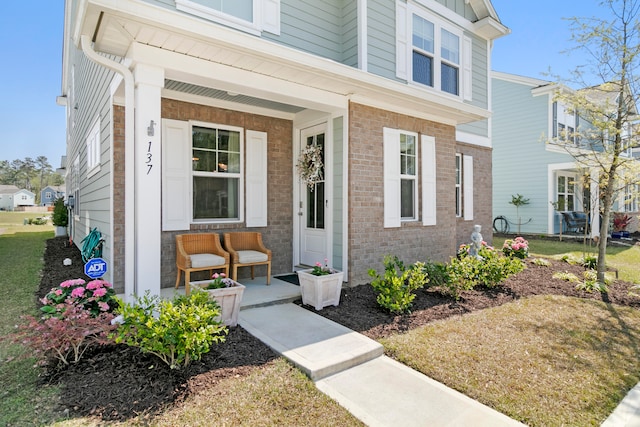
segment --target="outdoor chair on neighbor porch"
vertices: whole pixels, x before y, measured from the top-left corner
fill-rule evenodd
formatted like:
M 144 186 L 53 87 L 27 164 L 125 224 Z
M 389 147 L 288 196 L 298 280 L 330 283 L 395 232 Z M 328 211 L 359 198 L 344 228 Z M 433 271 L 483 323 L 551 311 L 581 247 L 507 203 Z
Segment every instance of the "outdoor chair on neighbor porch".
M 577 233 L 582 232 L 589 232 L 589 222 L 587 214 L 583 212 L 575 212 L 562 212 L 564 223 L 568 232 L 573 232 Z
M 251 278 L 255 280 L 254 266 L 259 265 L 267 265 L 267 285 L 270 284 L 272 252 L 263 245 L 261 233 L 257 232 L 232 232 L 230 233 L 224 233 L 224 243 L 225 249 L 229 252 L 231 259 L 232 275 L 232 279 L 237 281 L 237 271 L 239 267 L 251 266 Z
M 191 272 L 208 270 L 211 277 L 213 270 L 222 270 L 228 277 L 230 262 L 230 254 L 222 248 L 218 233 L 194 233 L 188 234 L 176 235 L 176 262 L 177 270 L 176 289 L 180 286 L 181 272 L 185 271 L 185 293 L 189 296 L 190 288 Z

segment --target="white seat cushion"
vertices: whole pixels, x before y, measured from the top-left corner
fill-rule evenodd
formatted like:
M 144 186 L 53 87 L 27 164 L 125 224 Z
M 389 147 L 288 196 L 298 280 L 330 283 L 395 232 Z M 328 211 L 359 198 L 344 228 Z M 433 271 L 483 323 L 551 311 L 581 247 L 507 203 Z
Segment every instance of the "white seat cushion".
M 196 254 L 190 255 L 191 262 L 192 268 L 199 268 L 224 265 L 225 263 L 225 258 L 217 255 L 204 253 L 206 254 Z
M 243 264 L 247 264 L 260 262 L 264 262 L 268 260 L 268 255 L 262 252 L 255 251 L 251 250 L 239 250 L 238 253 L 239 263 Z

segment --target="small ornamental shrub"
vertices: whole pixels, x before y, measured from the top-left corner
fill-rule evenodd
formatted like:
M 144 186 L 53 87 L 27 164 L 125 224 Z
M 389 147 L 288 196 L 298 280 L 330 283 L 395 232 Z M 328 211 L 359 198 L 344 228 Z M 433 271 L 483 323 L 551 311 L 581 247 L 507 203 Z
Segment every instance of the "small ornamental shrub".
M 154 354 L 172 369 L 188 366 L 191 361 L 200 359 L 202 355 L 209 352 L 212 344 L 224 341 L 228 329 L 216 319 L 220 316 L 220 309 L 217 303 L 204 292 L 195 292 L 187 296 L 178 296 L 172 300 L 163 300 L 148 293 L 137 299 L 134 304 L 121 304 L 117 311 L 121 316 L 121 324 L 113 335 L 116 342 L 140 348 L 142 352 Z
M 509 239 L 505 240 L 502 250 L 504 254 L 509 257 L 513 257 L 521 259 L 528 257 L 529 251 L 528 241 L 521 237 L 517 237 L 514 239 Z
M 444 291 L 458 300 L 462 291 L 469 290 L 481 285 L 489 287 L 495 286 L 511 275 L 515 274 L 523 270 L 525 266 L 521 259 L 503 256 L 493 248 L 484 243 L 478 253 L 479 257 L 469 255 L 468 245 L 462 245 L 459 249 L 456 257 L 451 259 L 450 263 L 447 266 L 448 281 Z
M 41 309 L 48 317 L 53 316 L 60 317 L 64 309 L 70 305 L 76 305 L 88 310 L 94 318 L 104 312 L 111 312 L 117 305 L 116 295 L 111 284 L 103 280 L 93 280 L 87 283 L 82 279 L 73 279 L 62 282 L 59 286 L 52 288 L 50 292 L 43 298 L 39 301 L 44 305 Z
M 378 294 L 376 299 L 379 305 L 392 313 L 403 313 L 408 312 L 415 297 L 414 291 L 426 285 L 429 280 L 424 269 L 424 263 L 418 262 L 405 269 L 404 263 L 398 259 L 398 257 L 385 256 L 384 261 L 385 271 L 382 277 L 373 269 L 369 269 L 368 274 L 373 278 L 371 285 Z
M 583 273 L 584 282 L 580 282 L 576 285 L 576 289 L 585 291 L 590 293 L 596 291 L 602 293 L 608 293 L 608 285 L 611 281 L 605 277 L 605 283 L 598 282 L 597 276 L 597 272 L 594 270 L 588 270 Z
M 95 316 L 89 311 L 80 306 L 65 302 L 57 316 L 45 317 L 38 319 L 32 316 L 22 316 L 23 323 L 17 326 L 19 331 L 6 337 L 10 341 L 23 344 L 31 349 L 33 353 L 25 353 L 25 356 L 34 356 L 38 358 L 40 366 L 49 363 L 56 359 L 66 365 L 70 363 L 77 363 L 90 345 L 95 344 L 102 345 L 112 343 L 108 338 L 108 333 L 116 327 L 111 325 L 111 321 L 114 317 L 112 313 L 103 312 Z
M 551 266 L 551 262 L 549 260 L 542 258 L 536 258 L 531 261 L 531 262 L 536 265 L 540 266 L 549 267 Z
M 597 263 L 598 259 L 597 256 L 593 255 L 585 255 L 583 259 L 582 264 L 585 268 L 593 270 L 597 269 Z
M 435 287 L 441 287 L 446 286 L 449 280 L 446 264 L 437 262 L 426 262 L 423 267 L 423 271 L 427 274 L 428 280 L 428 284 L 430 288 Z
M 563 280 L 572 283 L 579 283 L 580 279 L 574 274 L 569 272 L 557 272 L 552 275 L 552 278 L 557 279 Z

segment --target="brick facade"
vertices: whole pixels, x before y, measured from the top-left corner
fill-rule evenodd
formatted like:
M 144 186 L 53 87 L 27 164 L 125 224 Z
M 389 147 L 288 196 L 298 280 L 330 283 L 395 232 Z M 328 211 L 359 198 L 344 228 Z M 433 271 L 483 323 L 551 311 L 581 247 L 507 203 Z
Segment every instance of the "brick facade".
M 352 103 L 349 112 L 349 223 L 348 227 L 349 261 L 349 284 L 353 286 L 369 282 L 368 269 L 373 268 L 380 272 L 383 268 L 384 255 L 396 255 L 407 264 L 420 260 L 447 261 L 454 253 L 459 243 L 468 240 L 474 223 L 481 224 L 487 232 L 485 238 L 490 240 L 491 202 L 491 150 L 457 144 L 455 140 L 455 127 Z M 421 221 L 404 222 L 400 228 L 384 228 L 383 135 L 384 126 L 432 136 L 436 138 L 437 226 L 423 226 Z M 474 156 L 474 206 L 475 216 L 474 221 L 457 220 L 455 214 L 455 150 Z M 419 218 L 422 218 L 421 205 L 421 188 L 419 188 Z
M 423 260 L 447 261 L 455 252 L 458 245 L 469 241 L 474 224 L 482 224 L 484 239 L 491 243 L 491 149 L 455 142 L 455 127 L 357 104 L 351 103 L 349 109 L 349 152 L 348 215 L 349 285 L 354 286 L 371 282 L 367 272 L 370 267 L 382 272 L 384 255 L 396 255 L 407 263 Z M 268 133 L 268 227 L 251 229 L 262 232 L 265 245 L 273 251 L 272 275 L 291 271 L 293 255 L 293 220 L 292 215 L 293 193 L 293 125 L 291 121 L 167 99 L 162 99 L 162 118 L 178 120 L 194 120 L 216 124 L 235 126 Z M 400 228 L 384 228 L 383 136 L 384 126 L 434 136 L 436 140 L 437 226 L 423 226 L 421 221 L 404 222 Z M 115 287 L 123 286 L 124 276 L 124 108 L 114 106 L 114 241 L 113 279 Z M 455 216 L 455 152 L 474 156 L 474 220 L 466 221 Z M 188 232 L 210 232 L 223 233 L 229 231 L 247 230 L 243 224 L 198 224 L 183 232 L 162 232 L 162 287 L 172 287 L 175 282 L 175 235 Z M 265 275 L 264 267 L 257 267 L 257 275 Z M 203 272 L 201 277 L 195 275 L 194 279 L 204 279 L 207 274 Z M 248 269 L 239 273 L 246 278 Z M 421 209 L 420 189 L 418 205 Z

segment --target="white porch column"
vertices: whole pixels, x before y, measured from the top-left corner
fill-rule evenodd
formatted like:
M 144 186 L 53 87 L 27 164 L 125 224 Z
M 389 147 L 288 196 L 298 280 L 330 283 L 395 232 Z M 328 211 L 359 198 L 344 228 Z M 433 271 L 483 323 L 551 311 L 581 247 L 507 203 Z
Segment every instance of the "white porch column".
M 134 160 L 135 214 L 135 292 L 139 297 L 148 290 L 153 295 L 160 295 L 161 281 L 160 275 L 161 265 L 161 148 L 160 144 L 161 124 L 161 90 L 164 84 L 164 69 L 138 63 L 134 70 L 135 92 L 135 155 Z

